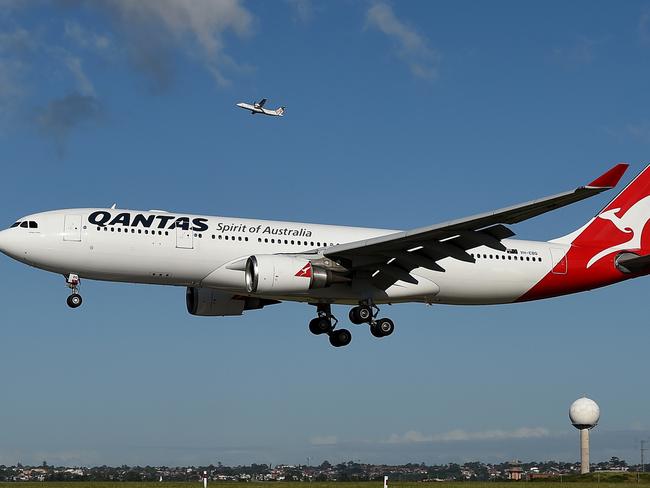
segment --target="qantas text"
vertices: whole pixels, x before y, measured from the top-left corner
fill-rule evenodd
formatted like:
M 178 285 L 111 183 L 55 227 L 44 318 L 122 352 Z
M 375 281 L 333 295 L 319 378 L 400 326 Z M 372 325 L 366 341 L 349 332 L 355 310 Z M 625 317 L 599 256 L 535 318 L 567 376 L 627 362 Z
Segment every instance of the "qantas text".
M 197 217 L 193 218 L 187 217 L 179 217 L 171 215 L 155 215 L 133 214 L 126 212 L 115 214 L 105 211 L 96 211 L 89 215 L 88 220 L 90 224 L 103 227 L 120 225 L 125 226 L 164 229 L 173 229 L 177 228 L 199 232 L 208 231 L 208 218 Z M 313 232 L 304 228 L 295 229 L 283 227 L 276 227 L 259 225 L 255 226 L 244 224 L 218 222 L 215 228 L 217 232 L 224 233 L 228 232 L 258 234 L 266 234 L 280 236 L 305 237 L 311 237 Z
M 190 219 L 189 217 L 178 217 L 171 215 L 149 215 L 125 213 L 120 213 L 114 216 L 110 212 L 104 211 L 97 211 L 90 214 L 88 218 L 89 223 L 99 226 L 111 226 L 118 225 L 135 227 L 140 226 L 147 228 L 170 229 L 180 228 L 184 230 L 191 230 L 199 232 L 208 230 L 207 219 L 198 217 Z

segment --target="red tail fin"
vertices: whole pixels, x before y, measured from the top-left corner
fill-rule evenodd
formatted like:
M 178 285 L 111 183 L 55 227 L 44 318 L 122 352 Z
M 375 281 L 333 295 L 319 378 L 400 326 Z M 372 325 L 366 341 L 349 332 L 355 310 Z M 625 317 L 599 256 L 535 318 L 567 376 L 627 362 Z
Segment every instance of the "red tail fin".
M 645 227 L 650 218 L 650 166 L 648 166 L 588 223 L 581 229 L 557 241 L 570 243 L 575 246 L 596 247 L 601 249 L 587 263 L 588 268 L 603 257 L 613 252 L 627 250 L 631 251 L 650 250 L 650 234 L 643 240 Z M 602 184 L 601 180 L 617 168 L 615 167 L 609 172 L 596 180 L 591 184 Z

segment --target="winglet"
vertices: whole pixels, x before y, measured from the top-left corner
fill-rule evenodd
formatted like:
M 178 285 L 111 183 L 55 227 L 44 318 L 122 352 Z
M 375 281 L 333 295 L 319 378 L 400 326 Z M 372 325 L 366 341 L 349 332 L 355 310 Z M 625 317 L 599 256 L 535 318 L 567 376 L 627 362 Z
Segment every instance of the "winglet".
M 627 163 L 619 163 L 587 185 L 585 186 L 588 188 L 612 188 L 616 186 L 625 172 L 629 166 Z

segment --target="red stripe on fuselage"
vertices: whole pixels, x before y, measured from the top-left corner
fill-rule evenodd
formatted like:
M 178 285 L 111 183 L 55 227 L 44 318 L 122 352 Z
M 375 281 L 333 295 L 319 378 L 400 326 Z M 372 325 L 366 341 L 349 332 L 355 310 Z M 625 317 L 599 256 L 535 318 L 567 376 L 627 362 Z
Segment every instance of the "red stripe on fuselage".
M 648 274 L 650 271 L 632 274 L 619 271 L 615 265 L 615 259 L 619 252 L 614 252 L 606 256 L 587 268 L 587 264 L 594 255 L 599 252 L 600 248 L 571 246 L 565 257 L 567 265 L 565 274 L 558 274 L 559 264 L 554 267 L 553 271 L 549 273 L 526 293 L 516 300 L 518 302 L 535 300 L 553 297 L 585 291 L 605 286 L 632 278 Z M 639 249 L 630 251 L 641 254 Z

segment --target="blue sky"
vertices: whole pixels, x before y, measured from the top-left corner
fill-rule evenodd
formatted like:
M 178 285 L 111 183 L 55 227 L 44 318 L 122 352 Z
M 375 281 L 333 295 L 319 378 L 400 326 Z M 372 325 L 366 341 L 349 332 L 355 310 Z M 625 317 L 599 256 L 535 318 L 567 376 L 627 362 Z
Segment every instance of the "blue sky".
M 7 226 L 23 214 L 57 208 L 117 205 L 132 208 L 407 229 L 516 203 L 584 184 L 620 160 L 632 164 L 626 182 L 646 164 L 650 145 L 650 2 L 474 2 L 292 1 L 260 2 L 193 0 L 24 2 L 0 0 L 0 218 Z M 136 464 L 269 463 L 359 459 L 370 462 L 441 462 L 471 460 L 578 459 L 578 437 L 566 418 L 570 402 L 585 393 L 600 403 L 602 422 L 592 436 L 592 459 L 603 460 L 615 455 L 638 463 L 638 440 L 650 438 L 647 300 L 647 278 L 592 292 L 535 303 L 489 307 L 398 305 L 383 311 L 398 324 L 394 336 L 378 341 L 362 328 L 353 328 L 353 344 L 338 351 L 306 330 L 313 308 L 289 303 L 234 318 L 196 318 L 186 314 L 183 289 L 91 282 L 83 282 L 84 306 L 75 312 L 66 308 L 63 278 L 2 258 L 0 287 L 2 391 L 0 463 Z M 549 239 L 576 229 L 612 197 L 608 194 L 512 227 L 521 238 Z M 288 108 L 285 118 L 253 117 L 233 106 L 237 102 L 263 98 Z

